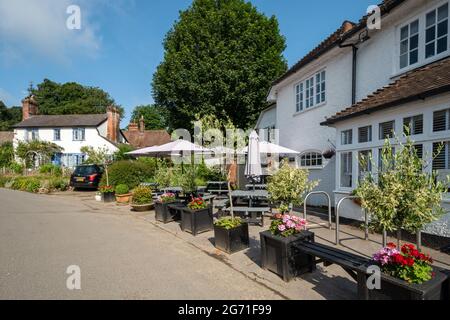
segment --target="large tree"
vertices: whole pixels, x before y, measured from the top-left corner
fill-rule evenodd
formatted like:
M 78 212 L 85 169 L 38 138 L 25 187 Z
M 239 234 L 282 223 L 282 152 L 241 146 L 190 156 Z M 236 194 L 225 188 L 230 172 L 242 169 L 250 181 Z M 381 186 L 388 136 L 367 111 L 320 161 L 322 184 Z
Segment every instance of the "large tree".
M 51 115 L 60 114 L 96 114 L 106 112 L 107 107 L 115 104 L 114 100 L 108 93 L 101 89 L 96 87 L 84 86 L 74 82 L 70 82 L 62 84 L 46 79 L 44 79 L 42 83 L 38 84 L 36 88 L 31 88 L 30 91 L 34 94 L 39 105 L 39 113 Z M 123 111 L 120 107 L 121 112 Z
M 5 104 L 1 101 L 0 102 L 0 131 L 7 131 L 12 130 L 12 125 L 13 125 L 21 121 L 22 117 L 22 112 L 21 107 L 15 107 L 7 108 Z
M 132 113 L 131 118 L 133 121 L 138 122 L 142 116 L 144 119 L 145 129 L 149 130 L 153 130 L 164 129 L 167 127 L 167 112 L 165 108 L 160 106 L 152 105 L 141 105 L 135 107 Z
M 156 104 L 167 108 L 169 115 L 169 125 L 173 128 L 188 128 L 196 114 L 214 114 L 219 117 L 228 116 L 237 127 L 247 128 L 255 122 L 261 110 L 266 107 L 266 97 L 272 81 L 286 71 L 286 62 L 282 54 L 285 48 L 285 39 L 280 33 L 277 19 L 273 16 L 269 18 L 262 14 L 251 4 L 243 0 L 194 0 L 190 8 L 181 12 L 179 19 L 168 33 L 164 41 L 165 55 L 153 78 L 153 93 Z

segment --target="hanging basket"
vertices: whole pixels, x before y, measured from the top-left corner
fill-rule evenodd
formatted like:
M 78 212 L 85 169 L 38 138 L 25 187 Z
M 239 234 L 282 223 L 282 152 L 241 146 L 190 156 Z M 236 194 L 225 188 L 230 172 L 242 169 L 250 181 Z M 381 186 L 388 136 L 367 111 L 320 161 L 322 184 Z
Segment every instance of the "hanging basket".
M 323 152 L 322 156 L 326 159 L 331 159 L 336 153 L 337 152 L 333 149 L 329 149 L 324 152 Z

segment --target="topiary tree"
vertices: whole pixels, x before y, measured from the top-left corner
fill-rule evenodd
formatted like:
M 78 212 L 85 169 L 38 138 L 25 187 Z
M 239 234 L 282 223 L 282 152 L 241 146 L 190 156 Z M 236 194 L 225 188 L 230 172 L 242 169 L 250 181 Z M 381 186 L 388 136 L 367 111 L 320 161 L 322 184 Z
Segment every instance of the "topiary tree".
M 423 169 L 431 165 L 420 158 L 412 140 L 408 136 L 404 144 L 397 138 L 396 144 L 398 145 L 397 152 L 394 152 L 390 141 L 386 140 L 382 152 L 381 168 L 376 176 L 370 173 L 365 177 L 354 193 L 361 198 L 361 206 L 370 213 L 371 225 L 380 230 L 391 231 L 397 231 L 399 240 L 401 236 L 400 231 L 404 230 L 414 233 L 422 230 L 424 226 L 436 220 L 445 212 L 441 205 L 442 198 L 447 189 L 448 182 L 438 181 L 436 172 L 428 172 Z M 367 159 L 366 161 L 372 161 L 372 159 Z
M 271 201 L 276 203 L 280 203 L 280 207 L 282 211 L 286 211 L 294 205 L 301 205 L 303 202 L 304 196 L 318 185 L 319 180 L 309 181 L 309 174 L 308 170 L 291 167 L 287 161 L 283 159 L 280 169 L 273 176 L 269 178 L 268 186 L 267 186 Z

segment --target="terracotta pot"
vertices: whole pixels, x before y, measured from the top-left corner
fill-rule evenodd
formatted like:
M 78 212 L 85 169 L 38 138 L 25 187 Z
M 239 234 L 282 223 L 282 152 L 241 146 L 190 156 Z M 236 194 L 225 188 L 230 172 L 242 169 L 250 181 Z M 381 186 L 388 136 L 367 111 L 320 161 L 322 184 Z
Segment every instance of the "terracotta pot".
M 116 202 L 119 204 L 128 204 L 130 201 L 131 197 L 131 193 L 126 194 L 118 195 L 116 193 Z

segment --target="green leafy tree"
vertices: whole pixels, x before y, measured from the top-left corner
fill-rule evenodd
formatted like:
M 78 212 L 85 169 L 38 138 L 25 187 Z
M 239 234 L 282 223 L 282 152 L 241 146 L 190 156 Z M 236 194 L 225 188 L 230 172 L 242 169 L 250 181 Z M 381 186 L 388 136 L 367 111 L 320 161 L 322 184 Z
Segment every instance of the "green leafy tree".
M 1 145 L 0 146 L 0 167 L 8 167 L 13 163 L 14 159 L 14 150 L 12 142 L 6 142 Z
M 153 93 L 156 104 L 167 108 L 170 128 L 186 128 L 197 115 L 215 114 L 219 117 L 228 116 L 237 127 L 246 129 L 255 122 L 261 110 L 266 107 L 266 97 L 272 81 L 286 71 L 286 62 L 282 54 L 285 48 L 285 39 L 280 34 L 277 19 L 273 16 L 269 18 L 260 12 L 250 3 L 243 0 L 194 0 L 190 8 L 180 13 L 179 19 L 168 33 L 164 41 L 165 56 L 153 77 Z
M 365 177 L 356 190 L 355 194 L 360 197 L 362 206 L 370 213 L 371 223 L 377 230 L 396 231 L 406 230 L 412 233 L 419 231 L 426 225 L 438 219 L 445 212 L 440 203 L 448 187 L 448 182 L 438 181 L 436 172 L 431 173 L 424 170 L 429 164 L 418 156 L 412 140 L 408 137 L 404 144 L 397 138 L 397 152 L 393 152 L 392 144 L 387 140 L 382 150 L 382 168 L 376 176 L 371 173 Z M 373 161 L 370 159 L 362 159 L 362 161 Z
M 74 82 L 70 82 L 62 84 L 54 82 L 45 78 L 42 83 L 38 84 L 36 88 L 29 88 L 33 95 L 34 94 L 39 105 L 39 113 L 48 115 L 63 114 L 94 114 L 105 113 L 108 106 L 116 104 L 115 103 L 108 93 L 97 87 L 84 86 Z M 118 107 L 120 112 L 123 113 L 123 109 Z
M 141 105 L 136 107 L 135 107 L 132 113 L 131 118 L 133 121 L 138 122 L 143 116 L 144 120 L 145 129 L 149 130 L 153 130 L 164 129 L 167 127 L 167 112 L 165 108 L 160 106 L 152 105 Z
M 22 111 L 21 107 L 15 107 L 7 108 L 7 107 L 1 100 L 0 103 L 0 131 L 8 131 L 12 130 L 12 125 L 19 123 L 22 119 Z
M 119 144 L 118 146 L 118 150 L 115 152 L 113 156 L 114 160 L 118 161 L 125 160 L 129 160 L 133 158 L 125 153 L 127 153 L 133 151 L 134 149 L 131 145 L 127 144 Z

